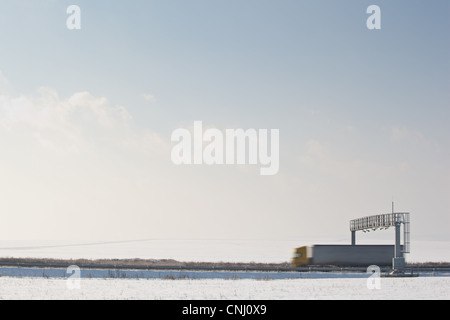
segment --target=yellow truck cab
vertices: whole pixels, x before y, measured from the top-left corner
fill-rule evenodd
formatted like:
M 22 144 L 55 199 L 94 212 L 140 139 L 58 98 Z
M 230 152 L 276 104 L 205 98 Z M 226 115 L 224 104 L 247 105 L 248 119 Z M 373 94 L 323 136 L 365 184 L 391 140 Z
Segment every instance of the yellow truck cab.
M 307 245 L 303 247 L 297 248 L 294 250 L 294 254 L 292 262 L 293 266 L 296 267 L 307 265 L 309 264 L 308 249 Z

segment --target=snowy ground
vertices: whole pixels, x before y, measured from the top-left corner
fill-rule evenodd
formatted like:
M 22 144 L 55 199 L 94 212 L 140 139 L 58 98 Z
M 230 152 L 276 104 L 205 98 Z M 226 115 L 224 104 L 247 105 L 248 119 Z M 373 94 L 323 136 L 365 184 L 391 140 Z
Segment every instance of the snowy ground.
M 126 279 L 110 279 L 102 274 L 109 271 L 82 270 L 81 288 L 77 290 L 68 290 L 65 270 L 57 269 L 9 268 L 3 267 L 0 271 L 0 299 L 177 299 L 200 299 L 275 300 L 296 299 L 450 299 L 450 277 L 442 274 L 416 278 L 399 279 L 381 278 L 381 290 L 368 290 L 367 285 L 367 275 L 323 274 L 306 273 L 302 274 L 273 274 L 272 278 L 265 274 L 247 273 L 237 274 L 199 273 L 186 275 L 189 279 L 182 279 L 183 273 L 163 274 L 150 270 L 145 276 L 143 271 L 127 271 Z M 18 257 L 72 259 L 82 258 L 93 259 L 123 259 L 130 258 L 153 259 L 172 259 L 180 261 L 209 262 L 286 262 L 291 259 L 293 249 L 300 246 L 315 244 L 347 244 L 349 239 L 293 239 L 287 240 L 150 240 L 93 243 L 81 242 L 42 241 L 38 242 L 20 241 L 0 241 L 0 257 Z M 412 243 L 412 254 L 407 256 L 409 262 L 450 261 L 450 242 L 416 241 Z M 393 243 L 389 240 L 375 243 Z M 121 278 L 122 271 L 115 278 Z M 166 280 L 174 277 L 178 280 Z
M 80 283 L 80 289 L 68 290 L 67 280 L 60 279 L 20 278 L 1 277 L 0 282 L 0 299 L 107 299 L 184 300 L 217 300 L 221 299 L 244 300 L 339 299 L 355 299 L 359 300 L 374 299 L 411 299 L 415 300 L 432 299 L 450 299 L 450 278 L 413 278 L 391 279 L 381 278 L 381 290 L 368 290 L 367 285 L 367 279 L 314 279 L 280 280 L 168 280 L 154 279 L 150 280 L 112 279 L 105 280 L 99 279 L 83 279 Z
M 329 272 L 319 272 L 315 271 L 307 272 L 272 272 L 250 271 L 202 271 L 172 270 L 129 270 L 81 268 L 77 268 L 77 277 L 84 279 L 189 279 L 195 280 L 206 279 L 231 279 L 274 280 L 301 279 L 334 279 L 357 278 L 368 278 L 371 274 L 360 272 L 337 271 Z M 74 269 L 52 268 L 22 267 L 6 267 L 0 266 L 0 277 L 33 278 L 69 278 L 75 274 Z M 420 277 L 450 277 L 450 272 L 444 272 L 420 272 Z
M 79 277 L 85 279 L 105 279 L 109 278 L 114 279 L 206 279 L 238 279 L 269 280 L 291 279 L 346 278 L 366 278 L 370 275 L 363 273 L 323 272 L 247 272 L 243 271 L 239 272 L 231 271 L 189 271 L 167 270 L 134 270 L 80 269 Z M 11 277 L 46 278 L 68 278 L 74 274 L 73 270 L 68 273 L 67 269 L 53 268 L 28 268 L 6 267 L 0 267 L 0 276 Z M 440 273 L 437 276 L 450 277 L 450 273 Z M 436 276 L 432 273 L 424 273 L 423 276 Z

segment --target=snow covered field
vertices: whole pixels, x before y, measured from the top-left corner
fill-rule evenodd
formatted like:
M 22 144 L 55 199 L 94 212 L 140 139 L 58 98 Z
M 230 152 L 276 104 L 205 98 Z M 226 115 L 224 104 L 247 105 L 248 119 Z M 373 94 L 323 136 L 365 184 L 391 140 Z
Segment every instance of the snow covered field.
M 136 299 L 163 300 L 217 300 L 221 299 L 242 300 L 338 299 L 411 299 L 415 300 L 432 299 L 450 299 L 450 278 L 397 278 L 391 279 L 381 278 L 381 290 L 368 290 L 366 279 L 314 279 L 280 280 L 166 280 L 154 279 L 150 280 L 112 279 L 105 280 L 99 279 L 91 279 L 81 280 L 80 289 L 69 290 L 65 279 L 17 278 L 1 277 L 0 282 L 0 299 Z
M 79 277 L 85 279 L 90 279 L 94 278 L 99 279 L 194 279 L 242 279 L 265 280 L 296 279 L 341 278 L 364 278 L 369 276 L 364 273 L 323 272 L 255 272 L 251 271 L 247 272 L 243 271 L 238 272 L 234 271 L 190 271 L 168 270 L 136 270 L 80 269 Z M 28 268 L 6 267 L 0 267 L 0 276 L 11 277 L 44 278 L 69 278 L 74 272 L 67 273 L 66 269 L 54 268 Z M 437 276 L 450 276 L 450 273 L 442 273 Z M 433 273 L 424 273 L 423 276 L 433 276 Z
M 302 274 L 263 274 L 249 273 L 221 275 L 217 272 L 185 273 L 185 280 L 182 273 L 151 271 L 126 271 L 126 279 L 120 279 L 123 271 L 113 279 L 105 274 L 106 270 L 82 270 L 81 288 L 77 290 L 68 290 L 65 270 L 59 269 L 8 268 L 3 266 L 0 271 L 0 299 L 177 299 L 205 299 L 269 300 L 300 299 L 450 299 L 450 276 L 442 274 L 422 276 L 418 278 L 381 278 L 381 290 L 368 290 L 367 285 L 367 275 L 325 274 L 306 273 Z M 123 259 L 130 258 L 153 259 L 172 259 L 180 261 L 209 262 L 265 262 L 270 263 L 285 262 L 291 259 L 293 248 L 303 245 L 330 243 L 343 244 L 348 243 L 348 239 L 332 239 L 250 240 L 161 240 L 150 240 L 89 243 L 85 242 L 60 242 L 56 241 L 24 242 L 0 241 L 0 257 L 75 259 L 79 258 L 96 259 Z M 435 261 L 450 261 L 450 242 L 417 241 L 412 244 L 412 254 L 407 256 L 408 261 L 418 262 Z M 382 243 L 392 243 L 390 239 Z

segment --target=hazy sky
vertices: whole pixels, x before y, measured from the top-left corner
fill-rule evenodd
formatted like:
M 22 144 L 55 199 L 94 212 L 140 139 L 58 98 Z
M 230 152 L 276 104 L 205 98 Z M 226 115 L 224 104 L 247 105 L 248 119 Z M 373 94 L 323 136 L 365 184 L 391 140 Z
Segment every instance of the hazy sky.
M 393 197 L 398 210 L 412 213 L 412 237 L 450 240 L 450 40 L 450 2 L 446 0 L 422 1 L 298 0 L 235 0 L 107 1 L 1 0 L 0 9 L 0 240 L 29 239 L 92 240 L 113 240 L 159 238 L 304 238 L 322 235 L 349 238 L 348 220 L 362 216 L 389 212 Z M 172 130 L 191 127 L 196 119 L 211 128 L 280 129 L 280 170 L 277 176 L 259 176 L 259 166 L 176 166 L 170 161 Z M 66 29 L 66 8 L 73 3 L 81 7 L 81 30 Z M 366 26 L 368 5 L 380 5 L 383 29 L 369 31 Z

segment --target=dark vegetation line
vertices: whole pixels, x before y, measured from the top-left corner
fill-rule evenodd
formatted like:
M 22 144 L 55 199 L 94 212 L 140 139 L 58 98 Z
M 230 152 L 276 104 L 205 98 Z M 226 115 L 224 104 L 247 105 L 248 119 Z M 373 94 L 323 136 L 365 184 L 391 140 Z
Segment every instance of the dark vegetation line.
M 214 267 L 219 266 L 223 267 L 244 268 L 291 268 L 292 266 L 291 262 L 277 263 L 267 263 L 245 262 L 184 262 L 171 259 L 97 259 L 93 260 L 87 259 L 56 259 L 34 258 L 0 258 L 0 266 L 3 262 L 4 265 L 17 264 L 56 265 L 81 265 L 85 266 L 94 265 L 105 265 L 112 266 L 117 265 L 136 266 L 140 267 L 149 266 L 178 266 L 209 267 Z M 424 263 L 408 263 L 406 267 L 450 267 L 450 262 L 426 262 Z

